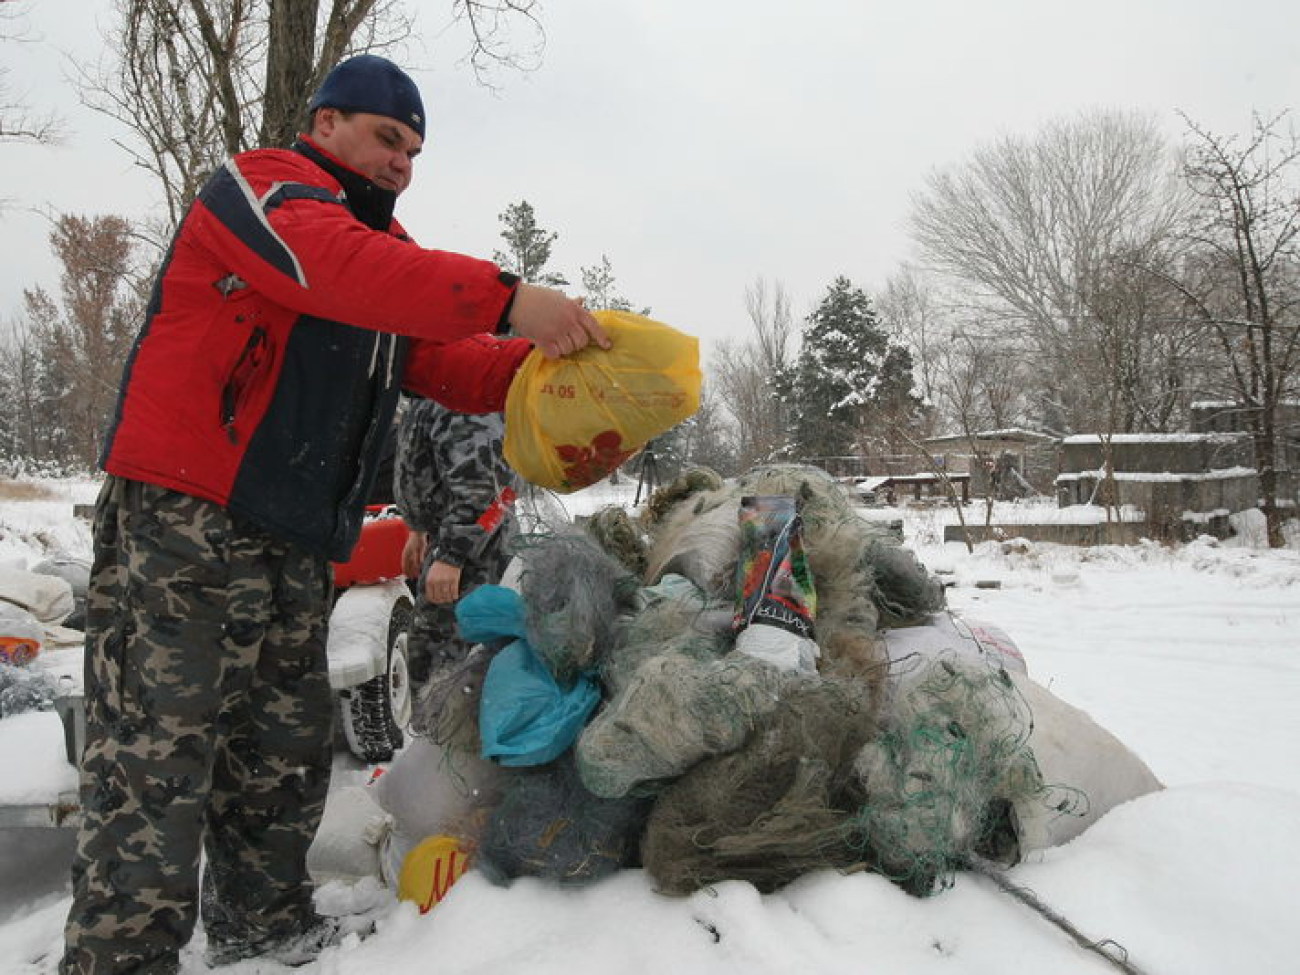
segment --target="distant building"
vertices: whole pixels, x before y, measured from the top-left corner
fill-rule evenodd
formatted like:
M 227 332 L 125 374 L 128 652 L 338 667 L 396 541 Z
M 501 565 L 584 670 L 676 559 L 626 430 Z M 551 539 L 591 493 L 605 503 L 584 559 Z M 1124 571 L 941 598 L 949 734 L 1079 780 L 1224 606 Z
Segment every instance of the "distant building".
M 1300 501 L 1300 400 L 1287 400 L 1279 403 L 1276 413 L 1276 450 L 1274 465 L 1277 475 L 1277 495 L 1280 503 L 1294 505 Z M 1201 400 L 1191 404 L 1191 427 L 1194 432 L 1250 432 L 1257 408 L 1230 401 Z
M 1144 511 L 1147 530 L 1152 538 L 1180 539 L 1206 533 L 1224 536 L 1230 533 L 1227 517 L 1258 505 L 1259 487 L 1249 435 L 1238 433 L 1076 435 L 1064 438 L 1060 445 L 1060 472 L 1055 479 L 1059 506 L 1090 504 L 1126 505 Z M 1106 476 L 1108 455 L 1114 477 Z
M 971 492 L 977 496 L 990 496 L 1005 500 L 1036 494 L 1051 495 L 1057 468 L 1057 436 L 1021 428 L 1006 428 L 927 438 L 923 443 L 941 458 L 944 469 L 969 473 Z

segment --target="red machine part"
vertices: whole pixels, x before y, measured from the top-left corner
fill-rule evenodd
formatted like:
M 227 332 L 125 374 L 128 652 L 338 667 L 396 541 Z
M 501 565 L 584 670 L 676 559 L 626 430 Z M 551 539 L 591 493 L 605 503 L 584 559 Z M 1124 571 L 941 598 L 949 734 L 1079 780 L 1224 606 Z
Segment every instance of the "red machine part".
M 359 584 L 371 584 L 387 579 L 403 576 L 401 558 L 403 549 L 411 532 L 395 509 L 390 506 L 367 506 L 367 513 L 360 537 L 348 561 L 332 563 L 336 590 Z

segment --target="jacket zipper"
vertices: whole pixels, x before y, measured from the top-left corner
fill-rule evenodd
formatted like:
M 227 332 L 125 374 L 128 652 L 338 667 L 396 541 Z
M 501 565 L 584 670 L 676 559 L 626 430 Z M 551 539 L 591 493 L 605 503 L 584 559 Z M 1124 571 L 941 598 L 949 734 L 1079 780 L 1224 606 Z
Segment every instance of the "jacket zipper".
M 254 327 L 222 390 L 221 401 L 221 424 L 232 444 L 239 444 L 239 436 L 235 426 L 236 415 L 243 395 L 263 361 L 266 347 L 266 328 L 259 326 Z

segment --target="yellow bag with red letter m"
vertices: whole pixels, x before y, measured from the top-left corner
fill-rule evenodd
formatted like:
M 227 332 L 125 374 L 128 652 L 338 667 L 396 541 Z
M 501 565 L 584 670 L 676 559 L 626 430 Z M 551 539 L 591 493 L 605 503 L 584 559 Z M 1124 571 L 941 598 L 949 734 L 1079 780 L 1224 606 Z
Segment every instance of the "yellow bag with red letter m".
M 592 313 L 613 341 L 608 351 L 593 344 L 570 356 L 548 360 L 536 349 L 525 359 L 509 389 L 505 412 L 504 457 L 511 467 L 529 482 L 567 494 L 601 480 L 658 435 L 693 415 L 698 410 L 702 378 L 699 366 L 698 340 L 659 322 L 632 313 L 603 310 Z

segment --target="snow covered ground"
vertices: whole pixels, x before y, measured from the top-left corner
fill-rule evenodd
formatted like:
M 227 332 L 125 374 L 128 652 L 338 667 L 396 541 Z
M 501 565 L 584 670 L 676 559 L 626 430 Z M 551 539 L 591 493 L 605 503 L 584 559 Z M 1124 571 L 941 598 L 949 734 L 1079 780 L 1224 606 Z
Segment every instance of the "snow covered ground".
M 1300 968 L 1294 943 L 1295 881 L 1300 869 L 1300 540 L 1277 552 L 1259 547 L 1257 524 L 1243 525 L 1248 537 L 1227 543 L 1085 549 L 1026 543 L 985 543 L 974 551 L 938 541 L 951 511 L 869 511 L 870 517 L 904 517 L 908 544 L 932 570 L 945 574 L 951 607 L 999 625 L 1017 641 L 1036 680 L 1098 721 L 1138 753 L 1168 788 L 1121 806 L 1068 845 L 1034 855 L 1007 875 L 1129 967 L 1087 950 L 983 876 L 960 875 L 952 889 L 917 900 L 875 874 L 814 874 L 766 897 L 744 883 L 725 883 L 680 900 L 657 895 L 645 874 L 632 870 L 580 891 L 558 890 L 531 879 L 496 888 L 471 870 L 428 916 L 373 889 L 327 885 L 320 894 L 326 907 L 379 900 L 383 906 L 377 934 L 330 950 L 304 973 L 515 973 L 686 973 L 880 973 L 990 975 L 1135 971 L 1153 975 L 1294 975 Z M 25 828 L 0 838 L 0 973 L 52 973 L 68 902 L 65 876 L 70 847 L 66 832 Z M 63 483 L 54 501 L 0 501 L 0 563 L 30 564 L 58 547 L 87 554 L 87 529 L 71 521 L 70 502 L 92 500 L 93 484 Z M 564 499 L 572 514 L 632 493 L 633 485 Z M 233 975 L 274 975 L 285 970 L 268 962 L 248 962 L 225 969 Z M 206 971 L 198 956 L 199 938 L 183 960 L 187 974 Z M 14 769 L 28 756 L 3 755 L 0 767 Z

